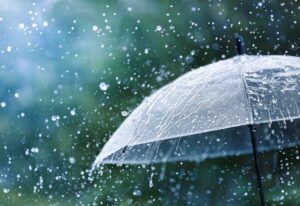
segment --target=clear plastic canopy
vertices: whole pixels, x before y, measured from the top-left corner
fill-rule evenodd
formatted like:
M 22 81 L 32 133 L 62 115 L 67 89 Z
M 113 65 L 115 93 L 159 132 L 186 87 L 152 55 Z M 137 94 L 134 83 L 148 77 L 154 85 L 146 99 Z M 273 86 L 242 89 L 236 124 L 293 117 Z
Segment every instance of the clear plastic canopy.
M 130 163 L 171 161 L 185 159 L 194 159 L 198 160 L 222 155 L 239 154 L 251 152 L 251 145 L 248 131 L 241 127 L 250 124 L 259 124 L 294 120 L 300 117 L 299 109 L 300 99 L 300 58 L 288 56 L 253 56 L 243 55 L 208 65 L 191 71 L 169 84 L 165 86 L 143 101 L 123 123 L 106 144 L 94 162 L 94 166 L 103 163 Z M 180 147 L 184 148 L 191 152 L 180 150 Z M 231 128 L 240 128 L 235 130 Z

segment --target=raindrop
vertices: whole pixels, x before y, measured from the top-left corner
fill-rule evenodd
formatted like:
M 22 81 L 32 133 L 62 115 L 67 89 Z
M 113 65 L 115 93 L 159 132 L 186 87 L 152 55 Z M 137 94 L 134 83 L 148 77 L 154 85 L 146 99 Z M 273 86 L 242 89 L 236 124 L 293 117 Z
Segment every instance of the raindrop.
M 51 120 L 54 121 L 56 121 L 60 119 L 58 115 L 53 115 L 52 117 L 51 115 Z
M 152 188 L 153 186 L 153 179 L 154 173 L 151 173 L 151 176 L 149 182 L 149 187 Z
M 159 24 L 156 28 L 157 31 L 161 31 L 162 29 L 162 28 Z
M 72 116 L 75 116 L 76 114 L 75 108 L 71 110 L 70 113 Z
M 44 27 L 48 27 L 48 22 L 46 21 L 44 21 L 43 24 Z
M 75 164 L 76 160 L 74 157 L 69 157 L 69 161 L 71 164 Z
M 163 164 L 163 167 L 162 165 L 159 177 L 160 180 L 163 180 L 165 175 L 166 168 L 166 164 Z
M 97 25 L 93 25 L 92 28 L 93 31 L 97 31 L 98 30 L 98 26 Z
M 11 52 L 12 51 L 12 47 L 10 46 L 8 46 L 6 50 L 7 52 Z
M 10 189 L 4 188 L 3 190 L 4 194 L 5 192 L 6 194 L 10 192 Z
M 24 29 L 25 28 L 25 24 L 24 23 L 20 23 L 18 27 L 21 29 Z
M 2 108 L 6 107 L 6 102 L 1 102 L 0 104 Z
M 126 111 L 122 111 L 121 113 L 123 117 L 129 116 L 127 115 L 130 114 Z
M 31 152 L 34 153 L 38 153 L 39 152 L 39 148 L 35 147 L 37 148 L 31 148 Z
M 136 196 L 141 196 L 142 194 L 142 192 L 138 189 L 137 189 L 133 191 L 133 195 Z
M 109 85 L 104 82 L 103 82 L 99 84 L 99 88 L 103 91 L 106 91 L 109 87 Z

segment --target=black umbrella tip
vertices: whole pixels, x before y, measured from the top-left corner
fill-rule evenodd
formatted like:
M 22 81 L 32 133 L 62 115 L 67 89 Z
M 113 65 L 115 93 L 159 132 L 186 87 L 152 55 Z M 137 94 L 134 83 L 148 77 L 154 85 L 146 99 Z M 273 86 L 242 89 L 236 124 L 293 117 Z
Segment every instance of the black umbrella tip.
M 237 34 L 235 36 L 236 43 L 237 55 L 241 55 L 245 54 L 244 41 L 243 37 Z

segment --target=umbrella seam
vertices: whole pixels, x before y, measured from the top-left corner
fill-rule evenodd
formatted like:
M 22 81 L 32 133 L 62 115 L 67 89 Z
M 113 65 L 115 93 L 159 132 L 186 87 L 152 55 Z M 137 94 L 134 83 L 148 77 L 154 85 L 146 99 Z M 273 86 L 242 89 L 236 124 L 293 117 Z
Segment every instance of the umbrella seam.
M 240 65 L 242 76 L 243 84 L 245 91 L 246 97 L 249 103 L 249 105 L 251 112 L 251 118 L 250 120 L 251 124 L 254 124 L 254 109 L 252 104 L 251 103 L 250 97 L 249 90 L 246 80 L 246 74 L 244 70 L 244 63 L 242 59 L 240 57 Z

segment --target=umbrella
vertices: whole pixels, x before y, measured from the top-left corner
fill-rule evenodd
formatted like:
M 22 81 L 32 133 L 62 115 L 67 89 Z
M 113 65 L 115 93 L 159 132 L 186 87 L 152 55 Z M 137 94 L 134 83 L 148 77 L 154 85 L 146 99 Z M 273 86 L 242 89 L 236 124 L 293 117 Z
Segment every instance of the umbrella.
M 262 204 L 264 206 L 264 200 L 257 158 L 257 152 L 270 150 L 298 145 L 300 141 L 299 121 L 300 115 L 299 109 L 300 99 L 300 58 L 291 56 L 271 55 L 241 55 L 198 68 L 187 73 L 157 91 L 141 103 L 121 125 L 105 145 L 93 164 L 94 168 L 100 164 L 107 163 L 120 163 L 135 164 L 186 160 L 201 161 L 210 158 L 253 153 Z M 283 129 L 278 123 L 282 123 L 290 128 L 281 137 L 272 135 Z M 262 125 L 268 125 L 267 129 L 263 129 Z M 238 47 L 240 53 L 242 53 L 242 47 Z

